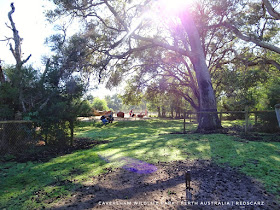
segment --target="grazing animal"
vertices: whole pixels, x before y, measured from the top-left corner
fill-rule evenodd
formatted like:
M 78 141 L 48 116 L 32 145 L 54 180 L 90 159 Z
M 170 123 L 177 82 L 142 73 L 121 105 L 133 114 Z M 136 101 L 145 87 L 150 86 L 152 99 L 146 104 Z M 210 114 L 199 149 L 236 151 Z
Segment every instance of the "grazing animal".
M 118 112 L 117 115 L 117 117 L 122 118 L 124 118 L 124 112 Z

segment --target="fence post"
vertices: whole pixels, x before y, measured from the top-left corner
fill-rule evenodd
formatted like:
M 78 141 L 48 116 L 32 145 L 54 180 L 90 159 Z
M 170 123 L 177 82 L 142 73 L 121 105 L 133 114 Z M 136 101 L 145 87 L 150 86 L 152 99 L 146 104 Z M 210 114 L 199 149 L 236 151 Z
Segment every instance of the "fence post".
M 257 108 L 254 110 L 256 111 L 255 114 L 255 126 L 257 123 L 257 117 L 258 119 L 257 114 Z
M 184 111 L 184 120 L 183 133 L 186 133 L 186 111 Z
M 276 104 L 275 107 L 275 111 L 278 122 L 279 128 L 280 126 L 280 104 Z
M 7 140 L 7 132 L 6 131 L 7 127 L 5 123 L 3 123 L 2 126 L 2 146 L 1 144 L 2 148 L 0 148 L 4 151 L 8 148 L 9 142 Z
M 222 111 L 220 111 L 220 122 L 222 122 Z
M 248 106 L 246 106 L 245 109 L 245 134 L 249 133 L 248 132 L 248 123 L 249 125 L 248 119 L 249 121 L 248 112 Z

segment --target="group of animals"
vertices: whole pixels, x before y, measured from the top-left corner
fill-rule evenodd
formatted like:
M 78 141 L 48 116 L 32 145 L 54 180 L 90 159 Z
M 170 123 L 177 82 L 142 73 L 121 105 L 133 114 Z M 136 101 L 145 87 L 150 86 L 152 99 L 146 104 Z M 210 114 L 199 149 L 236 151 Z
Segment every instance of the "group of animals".
M 103 115 L 102 115 L 100 119 L 104 125 L 109 124 L 107 123 L 112 123 L 114 120 L 113 113 L 114 112 L 111 111 L 107 112 Z M 118 112 L 117 115 L 117 117 L 122 118 L 124 118 L 125 113 L 123 112 Z M 139 117 L 141 118 L 145 115 L 140 114 L 136 116 L 138 116 Z M 134 113 L 132 116 L 132 114 L 129 116 L 134 117 L 135 115 Z

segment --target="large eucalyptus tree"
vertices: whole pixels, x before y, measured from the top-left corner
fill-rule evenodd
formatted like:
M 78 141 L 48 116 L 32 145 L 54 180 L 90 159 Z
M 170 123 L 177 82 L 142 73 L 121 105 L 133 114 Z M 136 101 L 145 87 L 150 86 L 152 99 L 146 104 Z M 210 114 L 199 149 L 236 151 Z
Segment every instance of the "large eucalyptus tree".
M 120 1 L 101 0 L 91 1 L 80 1 L 76 0 L 68 1 L 56 1 L 52 1 L 58 6 L 55 10 L 48 13 L 48 17 L 55 17 L 63 15 L 70 15 L 77 18 L 82 18 L 85 23 L 86 27 L 84 35 L 91 40 L 90 45 L 93 55 L 93 67 L 99 69 L 100 75 L 104 74 L 107 67 L 112 66 L 116 69 L 125 69 L 141 62 L 141 58 L 137 57 L 138 53 L 142 55 L 148 49 L 163 49 L 168 52 L 172 52 L 181 58 L 182 62 L 192 67 L 194 71 L 196 83 L 199 93 L 199 111 L 217 111 L 216 101 L 209 70 L 206 60 L 205 47 L 199 30 L 202 26 L 198 24 L 192 5 L 184 3 L 189 1 L 163 1 L 165 0 L 152 1 L 148 0 L 144 1 L 128 1 L 124 0 Z M 216 114 L 201 114 L 199 122 L 199 129 L 212 130 L 220 128 L 221 124 Z

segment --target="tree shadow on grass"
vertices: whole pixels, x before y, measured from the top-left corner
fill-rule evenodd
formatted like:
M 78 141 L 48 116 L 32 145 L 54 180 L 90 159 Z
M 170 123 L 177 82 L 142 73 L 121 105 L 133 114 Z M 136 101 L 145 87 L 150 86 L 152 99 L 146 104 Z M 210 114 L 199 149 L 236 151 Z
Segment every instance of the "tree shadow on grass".
M 2 179 L 0 184 L 1 188 L 0 192 L 2 201 L 0 206 L 4 208 L 22 208 L 28 206 L 31 208 L 40 208 L 43 206 L 39 203 L 44 203 L 43 205 L 51 203 L 56 199 L 69 195 L 70 191 L 80 186 L 80 183 L 88 178 L 107 170 L 108 164 L 99 158 L 96 152 L 101 150 L 95 147 L 93 149 L 77 151 L 74 153 L 60 156 L 44 163 L 29 162 L 25 163 L 6 163 L 12 166 L 0 170 L 0 175 L 3 175 L 1 179 Z M 119 146 L 114 144 L 108 145 L 106 144 L 101 146 L 107 149 L 111 147 L 115 148 Z M 127 142 L 127 138 L 126 141 L 120 143 L 124 146 Z M 129 152 L 133 151 L 134 148 L 130 148 Z M 136 134 L 135 138 L 141 137 Z
M 82 181 L 101 172 L 106 169 L 107 163 L 99 158 L 97 154 L 93 154 L 90 149 L 83 151 L 77 151 L 74 153 L 55 158 L 48 162 L 42 163 L 31 162 L 23 163 L 6 163 L 4 168 L 1 168 L 0 173 L 1 177 L 0 186 L 0 208 L 17 209 L 21 209 L 28 208 L 32 209 L 41 208 L 56 200 L 69 195 L 73 189 L 81 185 Z M 95 167 L 99 171 L 94 171 Z
M 191 156 L 196 159 L 204 156 L 199 154 L 209 155 L 207 149 L 215 153 L 214 149 L 217 145 L 202 139 L 202 136 L 196 135 L 182 135 L 185 137 L 174 135 L 149 135 L 149 132 L 153 133 L 153 130 L 148 130 L 145 128 L 138 129 L 134 128 L 129 128 L 109 131 L 111 132 L 106 136 L 115 139 L 107 144 L 101 145 L 89 150 L 80 151 L 57 158 L 45 163 L 31 164 L 24 169 L 24 164 L 19 164 L 14 171 L 9 173 L 10 179 L 2 179 L 6 183 L 0 185 L 6 189 L 14 185 L 14 189 L 8 190 L 19 192 L 10 200 L 18 200 L 19 205 L 23 204 L 34 208 L 36 202 L 52 203 L 64 196 L 64 191 L 67 196 L 73 189 L 78 193 L 73 201 L 77 206 L 90 206 L 95 199 L 100 200 L 102 196 L 106 198 L 105 201 L 125 200 L 125 201 L 143 198 L 145 201 L 149 195 L 153 198 L 154 193 L 162 195 L 163 201 L 175 195 L 172 193 L 177 186 L 181 186 L 180 191 L 177 195 L 184 197 L 184 178 L 182 174 L 178 174 L 172 161 L 166 165 L 168 172 L 165 177 L 160 178 L 161 174 L 135 177 L 123 170 L 114 176 L 110 169 L 111 165 L 100 159 L 97 155 L 104 153 L 118 157 L 128 156 L 151 162 L 177 160 L 176 158 L 169 158 L 167 153 L 178 152 L 178 158 L 185 158 Z M 193 195 L 198 195 L 197 199 L 212 199 L 235 198 L 246 199 L 251 192 L 250 187 L 257 188 L 252 184 L 247 184 L 248 179 L 245 179 L 239 183 L 238 173 L 230 171 L 219 171 L 219 168 L 211 167 L 202 164 L 200 169 L 191 168 L 194 176 L 194 183 L 198 186 Z M 92 183 L 92 185 L 85 185 L 81 184 L 83 179 L 88 179 L 106 171 L 108 172 L 106 176 L 101 176 L 97 183 Z M 255 190 L 255 196 L 259 195 L 257 198 L 263 199 L 264 192 Z M 183 162 L 180 171 L 188 169 L 188 162 Z M 59 208 L 66 208 L 73 204 L 62 204 Z M 21 191 L 28 186 L 32 188 L 27 192 Z M 125 193 L 130 191 L 131 195 L 124 194 L 120 198 L 121 193 Z M 227 198 L 221 194 L 223 188 Z M 240 196 L 239 192 L 244 192 L 248 194 Z M 166 183 L 164 188 L 162 188 L 161 182 Z M 109 128 L 105 128 L 101 131 L 107 132 Z M 236 186 L 228 190 L 226 189 L 232 185 Z M 156 180 L 152 184 L 150 180 Z M 247 188 L 241 188 L 244 184 Z M 183 152 L 189 153 L 184 156 Z M 14 183 L 23 182 L 19 185 Z M 215 183 L 211 185 L 206 183 Z M 227 183 L 236 183 L 236 185 Z M 94 203 L 96 208 L 98 204 Z M 126 178 L 128 175 L 131 179 Z
M 92 208 L 113 209 L 132 209 L 136 208 L 141 209 L 212 209 L 218 207 L 218 209 L 238 209 L 242 208 L 249 209 L 277 209 L 277 205 L 274 201 L 274 197 L 268 194 L 256 185 L 253 180 L 231 168 L 227 168 L 221 167 L 207 160 L 197 160 L 193 161 L 176 161 L 169 163 L 162 163 L 156 164 L 158 171 L 148 174 L 139 174 L 126 170 L 120 168 L 109 172 L 106 174 L 98 177 L 91 183 L 80 187 L 74 194 L 72 198 L 62 201 L 55 205 L 52 209 L 60 210 L 65 209 L 88 209 Z M 186 203 L 185 179 L 184 172 L 190 169 L 192 176 L 191 187 L 193 188 L 192 192 L 192 199 L 187 201 L 193 202 L 194 206 Z M 238 203 L 242 201 L 261 201 L 262 203 L 249 205 L 240 207 Z M 206 202 L 230 202 L 230 206 L 210 204 Z
M 213 183 L 219 183 L 232 179 L 228 176 L 229 174 L 237 178 L 227 183 L 229 189 L 234 188 L 238 193 L 233 194 L 231 199 L 236 205 L 236 202 L 257 202 L 261 201 L 264 202 L 264 206 L 248 204 L 244 205 L 243 208 L 260 209 L 279 209 L 280 202 L 276 203 L 277 187 L 277 182 L 279 183 L 279 166 L 279 161 L 271 159 L 271 155 L 276 155 L 276 145 L 273 150 L 268 143 L 262 142 L 261 143 L 241 141 L 235 141 L 235 138 L 224 139 L 222 135 L 218 134 L 213 139 L 209 140 L 210 152 L 213 161 L 223 167 L 227 173 L 213 177 Z M 221 190 L 221 199 L 224 199 L 224 190 Z M 218 185 L 215 189 L 220 190 Z M 279 191 L 279 184 L 278 185 L 278 193 Z M 236 186 L 240 186 L 237 189 Z M 238 209 L 238 206 L 234 207 Z M 232 170 L 234 174 L 231 173 Z

